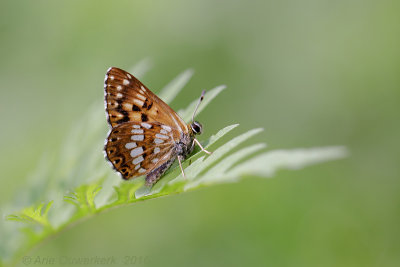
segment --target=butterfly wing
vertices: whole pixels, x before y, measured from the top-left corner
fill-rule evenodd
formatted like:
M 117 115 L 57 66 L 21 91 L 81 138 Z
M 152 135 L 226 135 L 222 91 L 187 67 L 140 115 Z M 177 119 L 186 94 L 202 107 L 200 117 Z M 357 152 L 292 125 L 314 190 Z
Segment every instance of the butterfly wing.
M 147 174 L 167 161 L 174 160 L 176 156 L 174 148 L 176 141 L 174 135 L 176 129 L 162 124 L 158 122 L 144 122 L 140 123 L 132 122 L 118 124 L 112 129 L 106 141 L 105 149 L 106 157 L 117 171 L 121 174 L 124 179 L 128 179 Z
M 180 118 L 178 114 L 137 79 L 131 74 L 119 68 L 112 67 L 107 72 L 105 79 L 105 106 L 109 124 L 113 127 L 128 122 L 145 122 L 149 123 L 154 122 L 159 122 L 174 128 L 181 132 L 188 133 L 188 128 L 184 121 Z

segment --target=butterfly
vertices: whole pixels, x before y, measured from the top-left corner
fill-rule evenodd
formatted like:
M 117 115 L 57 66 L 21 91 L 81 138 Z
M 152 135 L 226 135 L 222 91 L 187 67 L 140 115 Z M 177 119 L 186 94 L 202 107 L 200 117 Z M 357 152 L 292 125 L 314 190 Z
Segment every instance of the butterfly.
M 106 158 L 116 171 L 120 173 L 124 180 L 146 175 L 145 184 L 150 187 L 155 184 L 177 158 L 183 177 L 185 177 L 182 162 L 193 150 L 196 143 L 207 155 L 212 153 L 205 150 L 195 136 L 202 133 L 202 125 L 193 119 L 197 109 L 204 97 L 205 91 L 203 91 L 193 114 L 192 123 L 186 124 L 177 113 L 130 73 L 116 67 L 112 67 L 107 70 L 104 83 L 105 97 L 105 108 L 108 122 L 111 129 L 106 140 L 104 150 Z

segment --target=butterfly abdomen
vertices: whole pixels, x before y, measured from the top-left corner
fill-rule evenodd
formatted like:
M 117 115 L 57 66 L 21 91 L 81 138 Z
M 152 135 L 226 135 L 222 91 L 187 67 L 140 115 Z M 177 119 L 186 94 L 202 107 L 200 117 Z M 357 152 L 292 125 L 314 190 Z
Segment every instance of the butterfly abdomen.
M 170 159 L 158 167 L 153 170 L 148 174 L 147 174 L 145 179 L 146 183 L 147 186 L 151 186 L 157 182 L 161 177 L 169 168 L 173 163 L 175 161 L 176 157 Z

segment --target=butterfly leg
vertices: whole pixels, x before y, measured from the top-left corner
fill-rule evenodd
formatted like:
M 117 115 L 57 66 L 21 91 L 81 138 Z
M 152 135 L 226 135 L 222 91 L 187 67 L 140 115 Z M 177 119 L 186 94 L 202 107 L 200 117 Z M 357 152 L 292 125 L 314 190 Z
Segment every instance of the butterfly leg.
M 202 151 L 210 155 L 211 154 L 213 153 L 211 152 L 210 152 L 203 148 L 203 147 L 200 143 L 195 137 L 194 140 L 198 146 L 199 146 Z
M 185 178 L 185 174 L 182 166 L 182 161 L 184 158 L 182 156 L 178 155 L 178 160 L 179 164 L 182 174 L 183 178 Z

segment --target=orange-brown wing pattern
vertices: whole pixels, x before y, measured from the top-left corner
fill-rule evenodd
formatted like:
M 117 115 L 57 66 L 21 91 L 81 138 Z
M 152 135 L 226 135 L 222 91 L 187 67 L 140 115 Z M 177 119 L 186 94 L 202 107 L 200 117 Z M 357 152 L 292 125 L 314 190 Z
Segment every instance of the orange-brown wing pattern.
M 147 174 L 164 163 L 169 160 L 174 160 L 176 156 L 174 149 L 175 142 L 179 142 L 174 137 L 177 133 L 177 129 L 157 122 L 150 122 L 129 122 L 120 124 L 114 127 L 107 138 L 105 148 L 106 157 L 117 171 L 121 174 L 124 179 L 128 179 Z
M 118 68 L 112 67 L 107 72 L 105 79 L 105 106 L 109 124 L 113 127 L 128 122 L 137 122 L 135 123 L 145 122 L 149 123 L 154 122 L 159 122 L 165 125 L 176 128 L 181 132 L 188 133 L 188 127 L 175 111 L 154 94 L 150 90 L 131 74 Z

